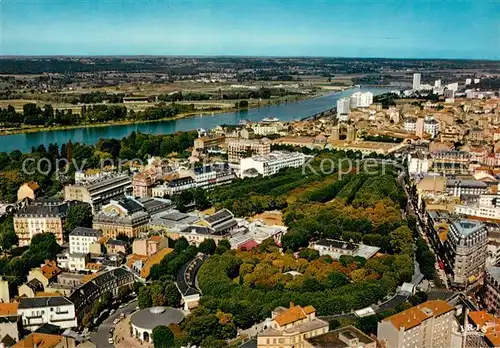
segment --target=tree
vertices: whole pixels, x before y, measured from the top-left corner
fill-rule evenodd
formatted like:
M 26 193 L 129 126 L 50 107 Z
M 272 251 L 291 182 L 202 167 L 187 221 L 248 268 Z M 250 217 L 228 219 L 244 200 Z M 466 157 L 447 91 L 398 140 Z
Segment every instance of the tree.
M 152 301 L 150 293 L 148 287 L 142 287 L 141 289 L 140 287 L 139 293 L 137 298 L 138 300 L 138 304 L 141 309 L 148 308 L 152 306 Z
M 355 326 L 359 329 L 365 333 L 370 334 L 377 334 L 378 319 L 376 315 L 370 315 L 372 316 L 368 316 L 360 318 L 356 321 Z
M 206 254 L 211 255 L 215 252 L 216 248 L 216 245 L 214 240 L 212 239 L 205 239 L 204 241 L 200 243 L 199 247 L 199 251 L 202 253 Z
M 189 247 L 189 243 L 185 237 L 181 237 L 175 241 L 174 248 L 174 249 L 176 253 L 180 253 Z
M 401 226 L 395 230 L 390 233 L 389 236 L 391 239 L 391 245 L 395 253 L 404 253 L 411 254 L 413 247 L 413 241 L 412 232 L 408 226 Z
M 418 291 L 407 300 L 414 306 L 423 303 L 427 301 L 427 293 L 426 293 L 422 291 Z
M 165 304 L 169 306 L 176 307 L 180 305 L 181 301 L 181 295 L 177 287 L 173 281 L 166 281 L 168 282 L 164 283 L 164 288 Z
M 66 220 L 64 228 L 66 235 L 70 233 L 77 227 L 92 227 L 92 211 L 90 205 L 86 204 L 82 204 L 77 204 L 71 205 L 68 209 Z
M 5 232 L 0 234 L 0 248 L 3 250 L 8 250 L 12 248 L 12 246 L 17 245 L 18 243 L 18 238 L 15 232 L 13 231 L 8 231 L 10 232 Z
M 299 257 L 302 258 L 307 259 L 309 262 L 317 259 L 320 257 L 319 252 L 317 250 L 309 248 L 301 248 L 299 252 Z
M 156 348 L 167 348 L 174 347 L 174 342 L 175 340 L 174 335 L 169 327 L 162 325 L 161 325 L 154 328 L 152 333 L 154 346 Z

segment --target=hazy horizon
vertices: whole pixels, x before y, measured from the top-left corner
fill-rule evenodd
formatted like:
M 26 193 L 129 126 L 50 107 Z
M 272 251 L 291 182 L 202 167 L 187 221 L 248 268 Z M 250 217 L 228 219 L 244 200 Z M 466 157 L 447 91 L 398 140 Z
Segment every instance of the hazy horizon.
M 24 0 L 3 0 L 0 5 L 2 17 L 1 56 L 114 56 L 271 57 L 373 58 L 392 59 L 445 59 L 500 60 L 500 28 L 499 23 L 500 3 L 485 1 L 464 2 L 446 1 L 389 1 L 385 2 L 363 1 L 301 1 L 295 0 L 285 1 L 259 0 L 255 1 L 201 0 L 181 1 L 177 0 L 138 2 L 125 0 L 117 1 Z

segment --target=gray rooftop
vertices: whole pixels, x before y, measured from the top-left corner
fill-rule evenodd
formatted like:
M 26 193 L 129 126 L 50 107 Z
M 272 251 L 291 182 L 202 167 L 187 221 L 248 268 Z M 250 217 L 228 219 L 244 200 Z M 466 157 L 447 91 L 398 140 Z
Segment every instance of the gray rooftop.
M 458 233 L 463 236 L 466 237 L 480 230 L 485 227 L 485 225 L 479 222 L 472 220 L 468 220 L 465 219 L 461 220 L 453 221 L 452 224 Z
M 171 324 L 177 324 L 181 323 L 184 319 L 184 314 L 180 310 L 169 307 L 151 307 L 139 311 L 135 313 L 131 316 L 131 324 L 139 327 L 143 329 L 153 329 L 158 326 L 163 325 L 167 326 Z
M 52 296 L 48 297 L 41 297 L 25 298 L 21 298 L 18 308 L 21 309 L 39 308 L 44 307 L 54 307 L 59 306 L 72 305 L 72 302 L 68 298 L 61 296 Z
M 70 234 L 70 236 L 83 236 L 100 238 L 102 235 L 102 233 L 96 230 L 91 228 L 81 227 L 76 227 Z

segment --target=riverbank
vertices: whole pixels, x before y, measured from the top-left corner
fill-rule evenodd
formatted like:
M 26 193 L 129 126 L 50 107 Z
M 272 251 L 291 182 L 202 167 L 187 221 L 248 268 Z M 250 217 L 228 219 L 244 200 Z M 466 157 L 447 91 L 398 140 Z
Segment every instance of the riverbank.
M 195 112 L 183 113 L 171 117 L 154 120 L 130 120 L 112 121 L 104 123 L 88 123 L 68 126 L 32 127 L 9 129 L 0 129 L 0 136 L 4 136 L 54 131 L 62 131 L 86 128 L 95 128 L 113 126 L 141 124 L 163 121 L 173 121 L 186 118 L 201 116 L 210 116 L 223 113 L 250 110 L 277 105 L 294 103 L 316 98 L 317 98 L 333 92 L 330 90 L 320 90 L 316 93 L 312 94 L 297 95 L 281 97 L 274 100 L 270 99 L 265 101 L 265 104 L 261 104 L 263 101 L 250 101 L 248 108 L 237 108 L 235 107 L 221 108 L 217 110 L 200 110 Z M 291 100 L 287 99 L 294 98 Z

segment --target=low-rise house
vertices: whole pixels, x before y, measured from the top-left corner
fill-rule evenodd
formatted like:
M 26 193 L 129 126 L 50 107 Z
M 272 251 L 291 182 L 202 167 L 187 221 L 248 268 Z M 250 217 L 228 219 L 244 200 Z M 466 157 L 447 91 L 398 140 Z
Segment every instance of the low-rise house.
M 468 314 L 468 323 L 475 332 L 466 336 L 466 341 L 464 346 L 469 347 L 493 348 L 500 346 L 500 319 L 492 314 L 485 311 L 470 311 Z
M 311 306 L 302 307 L 291 303 L 289 308 L 278 307 L 272 313 L 272 322 L 271 327 L 259 334 L 257 338 L 257 348 L 280 347 L 286 348 L 301 347 L 306 347 L 306 340 L 329 332 L 329 323 L 316 317 L 316 309 Z
M 184 237 L 192 244 L 198 245 L 206 239 L 213 239 L 217 242 L 222 239 L 228 239 L 230 232 L 237 228 L 238 224 L 233 215 L 228 209 L 223 209 L 213 214 L 201 219 L 193 224 L 189 225 L 180 231 L 180 235 Z
M 68 298 L 61 296 L 50 296 L 47 297 L 21 298 L 18 307 L 18 314 L 22 315 L 22 322 L 24 327 L 32 331 L 44 324 L 51 324 L 64 329 L 76 327 L 77 323 L 75 315 L 75 306 Z
M 130 247 L 130 243 L 126 241 L 117 239 L 108 239 L 105 244 L 106 246 L 107 254 L 116 254 L 121 253 L 126 255 L 129 253 Z

